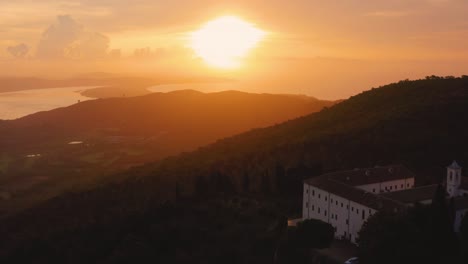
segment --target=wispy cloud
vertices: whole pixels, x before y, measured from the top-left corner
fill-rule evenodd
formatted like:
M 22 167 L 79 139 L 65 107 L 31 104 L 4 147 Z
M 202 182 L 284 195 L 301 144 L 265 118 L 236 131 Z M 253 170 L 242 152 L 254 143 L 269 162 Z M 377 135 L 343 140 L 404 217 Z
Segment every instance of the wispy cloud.
M 58 16 L 56 22 L 48 27 L 43 33 L 37 48 L 37 57 L 43 59 L 54 59 L 71 58 L 75 59 L 86 58 L 94 58 L 103 57 L 106 55 L 109 44 L 109 38 L 103 34 L 86 30 L 82 25 L 78 23 L 70 16 L 66 15 L 62 16 Z
M 29 46 L 23 43 L 20 44 L 12 46 L 8 46 L 7 49 L 8 53 L 17 58 L 24 58 L 28 53 L 30 49 Z
M 415 13 L 414 11 L 375 11 L 373 12 L 365 13 L 364 16 L 371 17 L 391 18 L 397 18 L 404 17 L 412 15 L 416 14 Z

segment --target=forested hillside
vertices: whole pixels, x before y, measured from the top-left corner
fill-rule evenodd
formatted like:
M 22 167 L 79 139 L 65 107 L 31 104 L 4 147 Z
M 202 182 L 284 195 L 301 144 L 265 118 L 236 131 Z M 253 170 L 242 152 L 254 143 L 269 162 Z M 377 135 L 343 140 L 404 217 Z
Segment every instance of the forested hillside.
M 201 255 L 176 246 L 178 256 L 193 256 L 178 262 L 203 261 L 214 263 L 224 258 L 236 263 L 242 262 L 228 256 L 238 256 L 241 252 L 222 251 L 231 247 L 222 241 L 237 241 L 247 259 L 259 252 L 274 252 L 274 246 L 259 249 L 257 244 L 267 245 L 281 234 L 281 216 L 299 214 L 302 179 L 328 171 L 403 162 L 418 174 L 417 185 L 436 181 L 443 176 L 444 167 L 455 158 L 463 165 L 468 164 L 468 127 L 464 124 L 468 111 L 468 77 L 457 78 L 451 77 L 442 78 L 433 76 L 422 80 L 398 82 L 365 92 L 317 113 L 266 128 L 258 129 L 219 141 L 211 145 L 158 162 L 138 167 L 114 176 L 115 181 L 84 192 L 67 194 L 5 220 L 1 223 L 1 257 L 10 261 L 19 258 L 45 263 L 49 255 L 60 261 L 98 263 L 120 263 L 114 255 L 137 256 L 151 252 L 158 252 L 151 259 L 173 262 L 167 249 L 163 245 L 165 231 L 153 229 L 156 222 L 174 218 L 183 219 L 173 230 L 176 245 L 184 240 L 184 228 L 200 221 L 211 225 L 195 225 L 188 229 L 201 231 L 192 237 L 191 243 L 199 245 L 216 245 L 212 251 L 200 248 Z M 235 235 L 237 226 L 230 227 L 217 221 L 233 212 L 240 226 L 252 228 L 253 239 L 246 241 Z M 264 230 L 254 224 L 258 219 L 257 211 L 270 215 L 273 222 L 268 224 L 271 228 Z M 201 230 L 220 230 L 224 227 L 232 234 L 221 233 L 207 242 Z M 208 206 L 208 211 L 221 210 L 219 214 L 206 220 L 204 210 L 193 210 L 185 208 L 199 208 L 200 204 Z M 167 207 L 179 209 L 164 213 L 155 213 Z M 99 248 L 99 253 L 93 252 L 92 248 Z
M 80 188 L 101 180 L 107 176 L 147 162 L 153 162 L 169 156 L 192 150 L 220 139 L 256 128 L 269 126 L 312 113 L 335 103 L 330 101 L 324 101 L 305 96 L 261 94 L 255 94 L 232 91 L 205 93 L 189 90 L 166 93 L 155 93 L 140 97 L 101 99 L 83 102 L 71 106 L 38 113 L 15 120 L 0 122 L 0 212 L 20 208 L 61 193 L 65 190 Z

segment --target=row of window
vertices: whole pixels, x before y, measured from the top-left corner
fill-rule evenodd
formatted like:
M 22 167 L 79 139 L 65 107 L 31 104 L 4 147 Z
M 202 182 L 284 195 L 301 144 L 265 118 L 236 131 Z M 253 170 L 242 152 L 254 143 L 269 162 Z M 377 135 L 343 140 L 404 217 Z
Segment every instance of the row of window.
M 396 189 L 394 190 L 398 190 L 398 185 L 396 185 L 392 186 L 387 186 L 384 188 L 385 189 L 380 191 L 392 191 L 393 189 L 393 187 Z M 376 193 L 376 189 L 374 187 L 372 190 L 373 193 Z M 404 187 L 404 184 L 401 184 L 401 189 L 405 188 Z M 410 184 L 408 182 L 407 187 L 408 188 L 410 188 Z
M 361 212 L 362 220 L 365 220 L 366 214 L 364 208 Z M 338 215 L 336 214 L 331 214 L 331 218 L 337 220 L 338 220 Z M 313 211 L 315 211 L 315 207 L 313 204 L 311 207 L 312 212 Z M 317 207 L 317 211 L 320 215 L 321 209 L 320 211 L 320 207 Z M 359 215 L 359 210 L 360 209 L 356 208 L 356 214 Z M 327 210 L 324 210 L 324 216 L 327 216 Z M 351 211 L 354 212 L 354 207 L 351 207 Z M 371 213 L 371 209 L 369 209 L 369 216 Z M 306 202 L 306 207 L 308 207 L 308 202 Z M 348 220 L 346 220 L 347 225 L 348 224 Z
M 337 220 L 338 220 L 338 215 L 336 214 L 331 214 L 331 218 Z
M 315 211 L 315 207 L 313 204 L 311 207 L 312 212 L 313 211 Z M 320 207 L 317 207 L 317 211 L 320 215 L 320 211 L 321 213 Z M 324 215 L 327 216 L 327 210 L 324 210 Z
M 380 191 L 392 191 L 393 189 L 398 190 L 398 185 L 393 185 L 395 186 L 387 186 L 383 189 L 385 190 L 380 189 L 382 190 Z M 315 191 L 313 188 L 312 192 L 312 196 L 315 196 Z M 376 189 L 374 187 L 372 190 L 373 193 L 376 193 Z M 404 188 L 404 184 L 400 184 L 402 190 Z M 318 196 L 319 200 L 321 198 L 321 194 L 319 192 Z M 328 198 L 326 195 L 324 198 L 325 202 L 326 200 L 327 202 Z M 407 188 L 410 188 L 410 184 L 408 182 L 407 184 Z M 308 194 L 308 189 L 306 189 L 306 193 Z M 333 199 L 331 199 L 332 204 L 333 203 Z

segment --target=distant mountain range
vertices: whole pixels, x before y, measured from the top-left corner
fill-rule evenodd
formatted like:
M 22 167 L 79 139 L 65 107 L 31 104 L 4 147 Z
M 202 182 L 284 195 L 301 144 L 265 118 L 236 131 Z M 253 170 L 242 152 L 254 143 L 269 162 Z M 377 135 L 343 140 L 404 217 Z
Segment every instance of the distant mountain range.
M 100 86 L 97 88 L 91 88 L 82 92 L 84 96 L 95 98 L 128 97 L 145 95 L 151 93 L 146 88 L 157 85 L 168 84 L 212 83 L 219 83 L 226 82 L 231 80 L 225 78 L 203 77 L 168 77 L 164 76 L 148 77 L 144 77 L 124 76 L 116 74 L 99 72 L 84 74 L 71 78 L 57 79 L 50 79 L 34 77 L 0 77 L 0 93 L 26 90 L 52 88 L 77 87 L 93 87 Z
M 318 111 L 335 103 L 318 100 L 310 97 L 289 95 L 254 94 L 232 91 L 205 94 L 197 91 L 186 90 L 167 93 L 155 93 L 139 97 L 90 100 L 67 107 L 34 114 L 16 120 L 0 122 L 0 190 L 7 199 L 0 203 L 1 209 L 18 208 L 21 199 L 28 199 L 25 204 L 34 203 L 36 196 L 49 197 L 67 188 L 100 179 L 105 175 L 182 152 L 195 150 L 196 148 L 251 129 L 273 125 Z M 32 193 L 34 197 L 28 197 Z

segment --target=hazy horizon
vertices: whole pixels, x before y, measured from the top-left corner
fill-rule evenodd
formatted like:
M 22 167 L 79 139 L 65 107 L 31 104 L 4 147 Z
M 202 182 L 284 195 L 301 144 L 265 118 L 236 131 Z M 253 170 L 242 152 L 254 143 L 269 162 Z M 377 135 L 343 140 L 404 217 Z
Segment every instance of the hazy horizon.
M 0 17 L 0 67 L 4 76 L 33 76 L 49 78 L 66 78 L 90 72 L 108 72 L 116 74 L 147 77 L 168 75 L 181 77 L 206 76 L 229 78 L 236 80 L 244 85 L 241 91 L 304 94 L 324 99 L 343 99 L 371 88 L 404 79 L 418 79 L 430 75 L 462 75 L 468 73 L 468 25 L 464 16 L 468 10 L 468 2 L 460 0 L 362 1 L 350 1 L 340 4 L 327 1 L 296 1 L 286 4 L 281 1 L 195 1 L 187 0 L 170 2 L 139 0 L 129 5 L 124 1 L 65 1 L 48 0 L 40 2 L 22 1 L 8 2 L 0 0 L 0 7 L 7 15 Z M 195 47 L 193 36 L 212 21 L 229 15 L 238 18 L 251 28 L 250 33 L 262 32 L 256 36 L 252 35 L 248 46 L 238 55 L 234 49 L 232 55 L 238 67 L 228 68 L 213 66 L 208 62 L 221 61 L 213 54 L 203 57 L 203 52 Z M 209 50 L 219 49 L 219 45 L 224 45 L 222 38 L 235 37 L 236 30 L 230 30 L 231 34 L 221 37 L 211 34 L 203 45 Z

